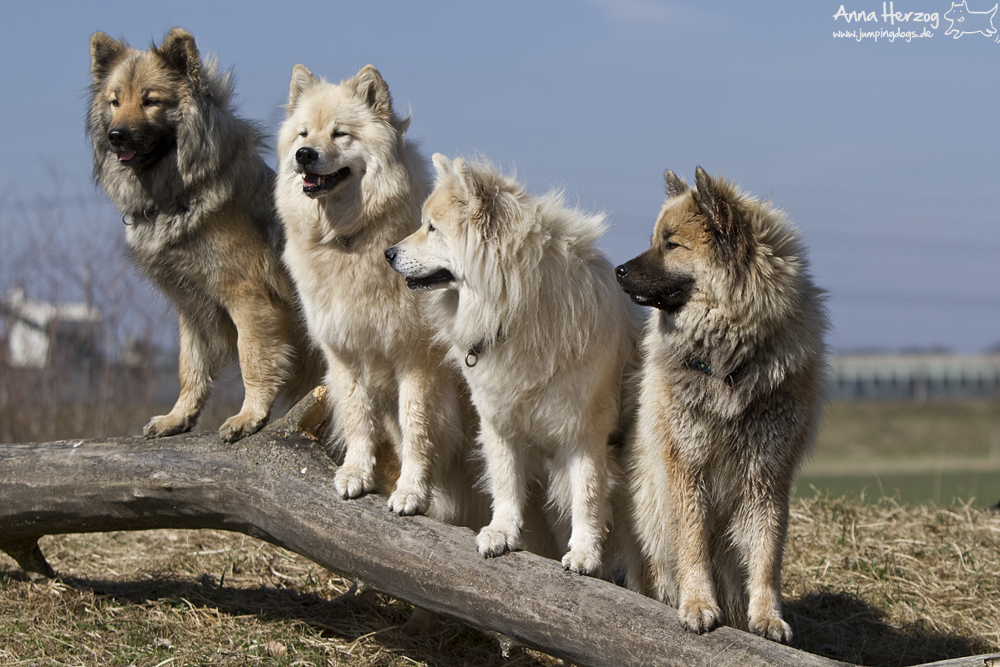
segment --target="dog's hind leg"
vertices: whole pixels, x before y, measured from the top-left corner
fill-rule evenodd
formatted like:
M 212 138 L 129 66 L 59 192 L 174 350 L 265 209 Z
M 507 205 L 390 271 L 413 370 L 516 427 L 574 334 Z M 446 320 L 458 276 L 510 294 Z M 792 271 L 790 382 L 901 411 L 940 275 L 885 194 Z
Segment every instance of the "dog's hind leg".
M 676 546 L 672 540 L 673 509 L 668 491 L 674 483 L 663 463 L 663 454 L 670 446 L 669 430 L 663 413 L 656 407 L 637 422 L 635 430 L 627 440 L 624 454 L 626 470 L 623 476 L 623 491 L 626 521 L 622 529 L 631 532 L 624 540 L 628 583 L 630 589 L 675 607 L 679 604 L 676 577 Z M 628 548 L 634 549 L 635 554 L 629 554 Z
M 195 425 L 208 397 L 211 388 L 212 376 L 216 362 L 216 353 L 212 351 L 203 334 L 197 330 L 189 319 L 179 311 L 178 316 L 180 344 L 179 367 L 180 393 L 174 406 L 168 414 L 153 417 L 143 430 L 143 434 L 148 438 L 162 437 L 187 432 Z

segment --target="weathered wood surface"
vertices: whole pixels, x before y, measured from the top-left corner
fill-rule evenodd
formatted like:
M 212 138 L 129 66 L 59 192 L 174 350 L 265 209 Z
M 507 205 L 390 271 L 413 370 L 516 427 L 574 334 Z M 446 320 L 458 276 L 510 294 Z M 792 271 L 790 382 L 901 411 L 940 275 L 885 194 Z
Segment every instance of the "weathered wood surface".
M 463 623 L 499 633 L 579 665 L 626 667 L 630 665 L 698 666 L 703 665 L 830 667 L 843 664 L 787 647 L 726 627 L 698 637 L 683 630 L 673 609 L 600 580 L 563 571 L 559 563 L 523 552 L 486 560 L 477 553 L 473 532 L 422 517 L 399 517 L 387 510 L 384 498 L 374 495 L 351 501 L 340 500 L 331 485 L 336 467 L 310 433 L 325 412 L 320 404 L 307 399 L 281 422 L 236 444 L 224 444 L 214 432 L 151 440 L 138 437 L 31 444 L 0 445 L 0 546 L 32 576 L 54 576 L 36 544 L 40 537 L 53 534 L 169 528 L 185 529 L 208 528 L 236 531 L 269 541 L 388 594 Z M 949 667 L 1000 664 L 1000 654 L 940 663 Z

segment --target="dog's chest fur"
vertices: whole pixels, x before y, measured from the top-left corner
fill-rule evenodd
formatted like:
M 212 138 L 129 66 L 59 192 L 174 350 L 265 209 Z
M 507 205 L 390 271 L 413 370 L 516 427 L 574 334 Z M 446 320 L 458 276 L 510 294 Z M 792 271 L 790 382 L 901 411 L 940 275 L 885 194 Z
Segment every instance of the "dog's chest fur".
M 310 329 L 318 339 L 342 356 L 378 354 L 386 357 L 421 337 L 416 294 L 410 292 L 384 259 L 383 250 L 394 242 L 378 234 L 363 235 L 349 241 L 346 247 L 336 240 L 323 244 L 301 239 L 290 233 L 284 258 L 291 271 L 299 290 Z
M 698 469 L 703 484 L 713 500 L 713 508 L 724 515 L 737 508 L 731 506 L 757 481 L 771 480 L 778 470 L 794 469 L 805 452 L 815 420 L 816 364 L 810 363 L 788 374 L 777 385 L 758 392 L 748 391 L 739 385 L 760 372 L 752 360 L 743 371 L 748 377 L 728 380 L 678 358 L 676 341 L 656 330 L 647 331 L 646 345 L 652 359 L 670 359 L 671 363 L 647 365 L 642 381 L 642 401 L 658 405 L 665 423 L 665 431 L 671 435 L 661 456 L 672 458 L 686 467 Z

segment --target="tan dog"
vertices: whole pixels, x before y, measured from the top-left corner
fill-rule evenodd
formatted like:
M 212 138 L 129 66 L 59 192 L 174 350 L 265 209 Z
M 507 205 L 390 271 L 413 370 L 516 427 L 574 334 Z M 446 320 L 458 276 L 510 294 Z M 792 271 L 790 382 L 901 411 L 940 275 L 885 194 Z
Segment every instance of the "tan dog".
M 612 268 L 595 245 L 604 228 L 602 219 L 565 206 L 559 194 L 527 195 L 522 185 L 485 164 L 471 164 L 436 154 L 437 185 L 424 207 L 422 228 L 386 252 L 390 263 L 415 290 L 436 290 L 434 316 L 440 338 L 448 344 L 451 359 L 462 369 L 481 420 L 481 435 L 493 505 L 493 521 L 478 534 L 479 553 L 490 557 L 521 548 L 531 487 L 540 486 L 552 510 L 550 527 L 559 542 L 564 568 L 596 576 L 604 571 L 603 555 L 611 514 L 611 492 L 616 469 L 611 442 L 621 431 L 623 378 L 634 356 L 639 320 L 629 316 L 633 308 L 615 284 Z
M 337 85 L 316 78 L 300 64 L 292 72 L 287 117 L 279 134 L 278 208 L 289 237 L 284 257 L 299 290 L 312 336 L 324 351 L 329 365 L 327 382 L 335 396 L 336 439 L 343 445 L 344 460 L 335 480 L 336 492 L 349 499 L 376 489 L 376 462 L 394 453 L 399 462 L 399 475 L 388 501 L 389 509 L 400 514 L 428 513 L 452 523 L 469 523 L 462 490 L 472 485 L 462 479 L 468 443 L 455 373 L 444 361 L 444 349 L 434 341 L 423 315 L 425 296 L 409 290 L 385 262 L 384 251 L 420 226 L 420 207 L 429 190 L 425 161 L 404 135 L 410 120 L 395 116 L 388 87 L 374 66 L 365 66 L 356 76 Z
M 620 283 L 636 303 L 654 308 L 645 331 L 638 425 L 628 453 L 636 533 L 643 563 L 629 575 L 632 587 L 678 607 L 681 620 L 690 631 L 703 632 L 724 621 L 777 641 L 788 641 L 792 633 L 781 612 L 781 564 L 787 524 L 789 494 L 796 469 L 813 441 L 820 414 L 827 321 L 821 292 L 812 283 L 799 237 L 783 212 L 698 169 L 695 190 L 669 171 L 665 174 L 669 198 L 658 218 L 649 251 L 615 269 Z
M 281 260 L 284 239 L 272 202 L 273 173 L 259 156 L 260 134 L 254 125 L 233 115 L 231 76 L 217 74 L 214 62 L 203 62 L 191 34 L 174 27 L 159 46 L 141 52 L 98 31 L 91 37 L 92 83 L 87 129 L 92 144 L 95 177 L 124 216 L 127 242 L 136 265 L 169 297 L 178 315 L 180 338 L 180 395 L 170 414 L 154 417 L 143 430 L 147 437 L 167 436 L 192 429 L 209 395 L 213 376 L 238 357 L 246 393 L 242 410 L 223 424 L 219 435 L 231 442 L 259 430 L 266 422 L 279 392 L 292 402 L 314 387 L 322 377 L 322 360 L 311 348 L 297 305 L 295 290 Z

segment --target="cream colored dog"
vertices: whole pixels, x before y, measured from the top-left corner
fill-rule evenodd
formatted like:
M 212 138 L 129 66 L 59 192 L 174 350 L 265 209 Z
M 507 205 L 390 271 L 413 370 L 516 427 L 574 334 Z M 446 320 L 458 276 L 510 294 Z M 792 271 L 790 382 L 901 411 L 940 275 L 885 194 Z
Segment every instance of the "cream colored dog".
M 438 290 L 433 312 L 440 338 L 448 344 L 451 358 L 462 368 L 481 421 L 481 433 L 493 506 L 492 522 L 478 534 L 478 549 L 486 557 L 521 548 L 530 488 L 541 483 L 552 511 L 552 528 L 561 542 L 564 568 L 591 575 L 602 573 L 602 557 L 611 516 L 611 491 L 616 468 L 611 443 L 622 423 L 622 379 L 633 357 L 638 325 L 628 300 L 617 288 L 612 268 L 594 245 L 603 230 L 603 219 L 565 207 L 557 193 L 537 197 L 526 193 L 519 183 L 484 164 L 470 164 L 436 154 L 437 185 L 424 207 L 422 228 L 386 252 L 387 259 L 414 290 Z
M 356 76 L 337 85 L 316 78 L 300 64 L 292 72 L 287 116 L 279 135 L 279 169 L 276 202 L 288 236 L 284 257 L 300 294 L 311 335 L 323 349 L 328 363 L 327 382 L 335 396 L 334 421 L 345 457 L 334 481 L 337 492 L 348 499 L 376 489 L 376 460 L 399 459 L 399 477 L 387 503 L 391 510 L 401 514 L 431 512 L 437 519 L 467 523 L 459 498 L 466 438 L 454 371 L 444 361 L 444 348 L 434 341 L 421 313 L 425 295 L 410 291 L 386 263 L 383 251 L 419 227 L 421 204 L 429 191 L 425 162 L 404 135 L 410 120 L 395 116 L 388 87 L 374 66 L 365 66 Z

